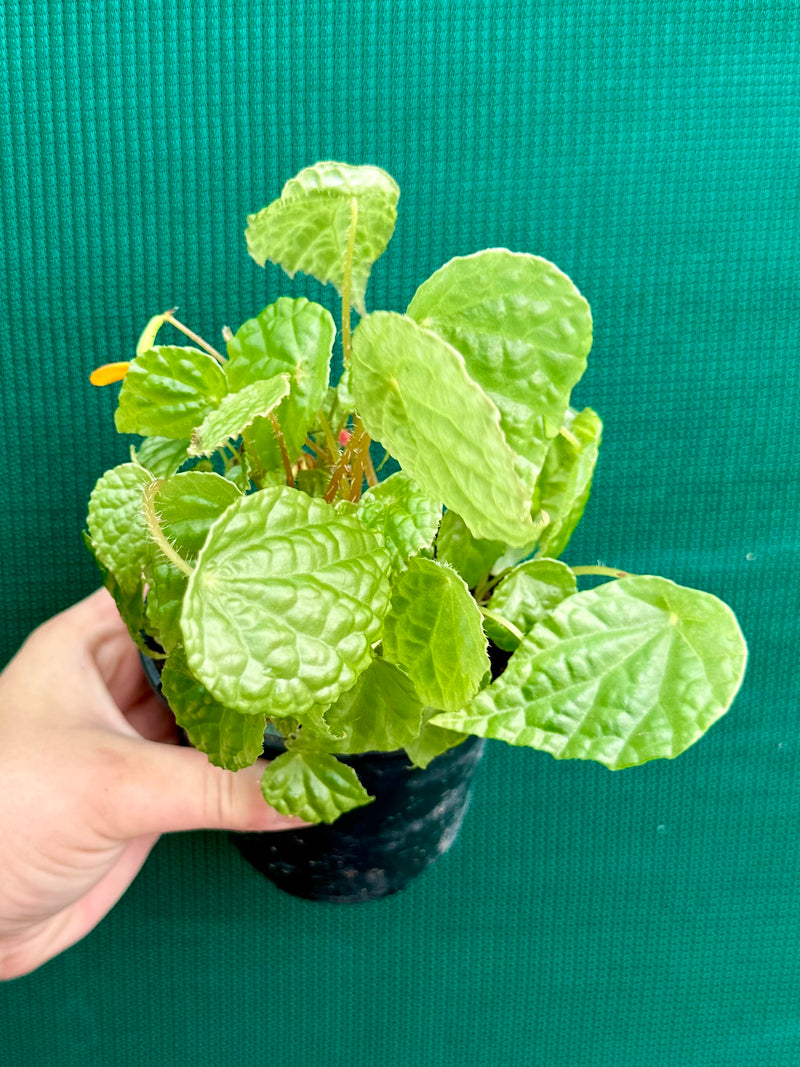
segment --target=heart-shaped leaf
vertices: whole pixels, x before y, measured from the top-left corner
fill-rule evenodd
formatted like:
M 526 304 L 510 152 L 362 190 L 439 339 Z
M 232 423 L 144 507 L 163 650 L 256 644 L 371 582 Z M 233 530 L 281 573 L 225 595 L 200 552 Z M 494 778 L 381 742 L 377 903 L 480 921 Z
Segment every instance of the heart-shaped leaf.
M 267 260 L 279 264 L 291 277 L 299 269 L 324 283 L 330 282 L 342 293 L 349 257 L 351 264 L 351 303 L 360 313 L 364 313 L 364 294 L 372 266 L 386 248 L 394 230 L 399 189 L 395 181 L 385 171 L 373 166 L 357 166 L 327 161 L 304 169 L 284 186 L 280 198 L 259 212 L 249 216 L 246 237 L 250 254 L 262 267 Z M 355 236 L 349 248 L 350 229 L 355 219 Z
M 207 412 L 217 407 L 229 390 L 223 370 L 213 357 L 202 351 L 188 347 L 159 346 L 142 353 L 131 362 L 120 392 L 115 421 L 118 432 L 160 436 L 176 440 L 188 439 L 193 429 L 201 424 Z
M 692 744 L 728 709 L 742 681 L 747 657 L 745 642 L 731 609 L 716 597 L 657 577 L 628 577 L 567 598 L 525 637 L 500 678 L 477 695 L 464 711 L 434 716 L 434 724 L 548 751 L 558 758 L 594 759 L 615 770 L 657 758 L 674 758 Z
M 321 751 L 294 748 L 273 759 L 263 773 L 261 786 L 266 801 L 280 813 L 300 818 L 312 823 L 333 822 L 345 812 L 368 803 L 373 799 L 362 786 L 355 771 L 332 755 Z
M 181 622 L 190 671 L 226 706 L 247 713 L 267 713 L 270 717 L 299 715 L 318 704 L 326 707 L 352 686 L 372 659 L 372 646 L 378 639 L 389 602 L 388 555 L 377 536 L 365 528 L 354 515 L 340 514 L 326 502 L 285 487 L 275 487 L 237 500 L 212 526 L 188 585 Z

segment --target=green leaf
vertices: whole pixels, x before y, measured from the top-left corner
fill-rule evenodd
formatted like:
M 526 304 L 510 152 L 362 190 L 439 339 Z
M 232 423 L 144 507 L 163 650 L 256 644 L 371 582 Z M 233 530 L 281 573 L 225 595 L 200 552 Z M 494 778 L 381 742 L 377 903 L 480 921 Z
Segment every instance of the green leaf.
M 560 433 L 551 443 L 535 493 L 535 506 L 548 514 L 550 521 L 539 539 L 538 554 L 556 557 L 563 552 L 583 513 L 590 494 L 592 480 L 602 436 L 602 423 L 598 415 L 589 407 L 579 413 L 569 410 L 564 424 L 571 438 Z
M 464 711 L 435 716 L 435 724 L 546 751 L 558 758 L 594 759 L 615 770 L 657 758 L 674 758 L 696 741 L 728 709 L 741 683 L 747 655 L 745 642 L 731 609 L 711 594 L 679 586 L 661 577 L 629 577 L 568 597 L 526 636 L 500 678 L 477 695 Z
M 370 751 L 393 751 L 407 746 L 418 736 L 421 728 L 422 706 L 411 680 L 396 667 L 377 657 L 357 680 L 354 687 L 346 692 L 325 713 L 325 721 L 335 741 L 324 741 L 326 751 L 341 753 L 362 753 Z
M 417 738 L 404 745 L 405 750 L 414 765 L 424 769 L 438 756 L 461 743 L 469 735 L 437 726 L 426 721 L 423 726 Z M 423 718 L 438 713 L 433 709 L 425 708 L 423 712 Z
M 382 443 L 430 499 L 439 499 L 461 516 L 475 537 L 500 540 L 514 545 L 527 543 L 537 534 L 530 513 L 534 481 L 507 443 L 501 429 L 499 412 L 480 387 L 468 375 L 462 356 L 442 339 L 405 316 L 389 312 L 377 312 L 361 320 L 353 335 L 351 367 L 353 389 L 361 417 L 369 435 Z
M 297 489 L 313 497 L 323 497 L 330 481 L 330 474 L 325 470 L 318 468 L 300 469 L 295 476 L 295 482 Z
M 168 654 L 184 642 L 180 624 L 180 618 L 188 580 L 187 576 L 165 557 L 154 544 L 145 570 L 148 586 L 146 605 L 146 630 L 161 646 Z
M 229 441 L 238 438 L 258 417 L 269 415 L 289 392 L 289 377 L 285 373 L 266 380 L 256 382 L 224 397 L 217 408 L 207 414 L 201 424 L 193 430 L 189 450 L 190 456 L 210 456 Z
M 548 559 L 538 559 L 523 563 L 513 569 L 495 588 L 487 606 L 489 610 L 499 615 L 525 634 L 538 622 L 545 618 L 561 601 L 577 592 L 577 580 L 570 568 L 562 562 Z M 518 642 L 510 638 L 508 632 L 499 627 L 490 627 L 487 620 L 486 629 L 490 638 L 498 647 L 508 650 L 516 649 Z
M 108 471 L 98 480 L 89 500 L 87 523 L 92 550 L 103 567 L 112 573 L 123 594 L 133 594 L 140 588 L 143 569 L 149 552 L 149 541 L 143 513 L 142 500 L 144 488 L 154 480 L 148 471 L 135 463 L 124 463 Z
M 228 480 L 213 472 L 186 471 L 163 481 L 156 492 L 154 503 L 161 528 L 170 542 L 184 559 L 195 559 L 204 543 L 211 525 L 231 504 L 240 499 L 242 494 L 237 487 Z
M 138 356 L 131 362 L 121 388 L 115 421 L 118 432 L 160 436 L 176 440 L 189 438 L 193 429 L 200 424 L 208 411 L 217 407 L 228 390 L 224 372 L 214 358 L 202 351 L 188 347 L 159 346 Z
M 132 638 L 137 646 L 144 652 L 150 651 L 146 647 L 142 634 L 145 624 L 144 583 L 140 580 L 136 586 L 123 590 L 113 573 L 96 558 L 94 546 L 88 533 L 84 531 L 83 535 L 86 546 L 93 555 L 102 575 L 104 587 L 111 593 L 120 615 L 125 623 Z
M 148 470 L 156 478 L 165 478 L 177 472 L 182 465 L 188 458 L 188 451 L 189 441 L 185 439 L 177 440 L 158 436 L 145 438 L 137 448 L 132 447 L 131 452 L 132 461 L 136 462 Z
M 212 472 L 186 471 L 163 481 L 155 494 L 154 505 L 160 528 L 183 560 L 194 560 L 205 541 L 212 524 L 233 502 L 241 498 L 241 492 L 232 482 Z M 187 575 L 170 562 L 156 545 L 152 545 L 146 571 L 149 588 L 147 603 L 148 630 L 168 653 L 183 642 L 180 618 L 188 581 Z
M 275 411 L 289 456 L 293 460 L 299 455 L 307 432 L 326 396 L 328 385 L 332 348 L 336 331 L 333 319 L 325 308 L 304 298 L 294 299 L 282 297 L 262 311 L 257 318 L 246 321 L 228 342 L 229 360 L 225 369 L 231 390 L 239 390 L 255 381 L 270 378 L 282 372 L 290 375 L 290 391 Z M 282 465 L 282 458 L 272 425 L 268 420 L 260 420 L 247 432 L 249 451 L 255 451 L 264 470 Z
M 424 495 L 417 484 L 405 472 L 399 471 L 365 492 L 359 501 L 358 516 L 366 528 L 378 530 L 383 536 L 390 555 L 393 569 L 397 570 L 403 567 L 407 559 L 422 549 L 431 546 L 441 518 L 442 506 Z
M 463 581 L 454 571 L 431 560 L 416 558 L 409 561 L 408 569 L 397 578 L 393 590 L 391 610 L 386 618 L 383 639 L 384 657 L 407 674 L 412 681 L 423 703 L 435 707 L 454 711 L 464 706 L 476 692 L 490 667 L 480 612 Z
M 265 490 L 237 500 L 213 525 L 190 578 L 181 621 L 189 668 L 223 704 L 243 712 L 297 717 L 317 704 L 328 705 L 353 684 L 372 659 L 372 645 L 378 640 L 389 601 L 388 557 L 377 536 L 350 515 L 340 514 L 325 502 L 284 486 Z
M 364 313 L 364 295 L 372 265 L 385 250 L 394 230 L 400 188 L 385 171 L 373 166 L 358 166 L 326 161 L 304 169 L 284 186 L 280 198 L 256 214 L 248 216 L 246 235 L 250 255 L 263 267 L 267 259 L 278 264 L 291 276 L 299 269 L 324 283 L 331 281 L 341 295 L 345 276 L 353 201 L 357 204 L 355 239 L 352 252 L 351 303 L 360 313 Z
M 312 823 L 324 822 L 332 823 L 343 813 L 368 803 L 373 799 L 362 786 L 354 770 L 328 753 L 292 748 L 269 763 L 262 777 L 262 792 L 267 802 L 280 813 L 300 818 Z
M 183 650 L 177 648 L 166 660 L 161 677 L 163 694 L 175 716 L 176 721 L 186 732 L 193 746 L 206 754 L 212 764 L 234 771 L 253 764 L 262 754 L 266 715 L 244 715 L 220 704 L 192 674 L 188 667 Z
M 469 588 L 473 588 L 488 575 L 493 564 L 505 547 L 503 542 L 478 539 L 473 536 L 461 517 L 453 511 L 447 511 L 442 520 L 436 542 L 436 551 L 437 559 L 452 566 L 464 580 Z
M 510 447 L 540 470 L 549 442 L 559 430 L 569 401 L 570 391 L 584 372 L 592 338 L 592 322 L 589 306 L 568 277 L 551 263 L 536 256 L 499 249 L 490 249 L 449 261 L 420 286 L 407 310 L 408 315 L 446 340 L 463 355 L 469 375 L 478 383 L 500 411 L 502 427 Z
M 602 434 L 602 422 L 592 409 L 588 408 L 578 413 L 571 409 L 566 412 L 564 430 L 551 443 L 534 494 L 533 510 L 546 514 L 548 522 L 534 541 L 520 548 L 509 548 L 493 563 L 493 573 L 498 574 L 536 552 L 538 557 L 557 557 L 563 552 L 582 515 L 589 497 Z

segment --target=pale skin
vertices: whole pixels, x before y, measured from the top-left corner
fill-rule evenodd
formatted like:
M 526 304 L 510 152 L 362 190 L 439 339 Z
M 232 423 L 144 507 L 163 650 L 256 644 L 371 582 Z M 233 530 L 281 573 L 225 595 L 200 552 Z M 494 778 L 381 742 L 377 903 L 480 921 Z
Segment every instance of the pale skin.
M 0 933 L 0 980 L 29 973 L 85 936 L 108 913 L 134 879 L 161 833 L 191 829 L 279 830 L 302 824 L 275 812 L 263 800 L 259 782 L 263 763 L 235 773 L 213 767 L 201 752 L 178 746 L 174 719 L 147 683 L 135 648 L 109 594 L 102 589 L 36 629 L 0 675 Z

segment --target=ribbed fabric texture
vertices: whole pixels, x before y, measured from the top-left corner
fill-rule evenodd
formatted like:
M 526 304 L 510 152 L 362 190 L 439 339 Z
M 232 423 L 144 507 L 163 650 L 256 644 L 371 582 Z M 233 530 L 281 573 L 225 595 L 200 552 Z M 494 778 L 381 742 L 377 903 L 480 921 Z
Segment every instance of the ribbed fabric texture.
M 282 293 L 305 293 L 335 308 L 331 291 L 254 266 L 242 237 L 247 213 L 266 205 L 299 168 L 324 157 L 384 165 L 402 185 L 398 231 L 367 292 L 368 306 L 404 309 L 418 283 L 450 256 L 498 244 L 547 256 L 569 273 L 592 304 L 597 332 L 589 370 L 575 397 L 603 414 L 607 432 L 593 498 L 566 558 L 661 574 L 724 596 L 738 613 L 752 651 L 747 680 L 732 712 L 683 758 L 618 774 L 492 743 L 478 777 L 475 802 L 455 849 L 402 896 L 369 906 L 329 908 L 284 898 L 246 865 L 221 834 L 186 834 L 163 839 L 130 892 L 91 937 L 32 976 L 0 989 L 0 1061 L 7 1067 L 272 1064 L 290 1067 L 795 1067 L 800 1060 L 800 909 L 797 520 L 800 486 L 796 424 L 800 245 L 800 9 L 796 2 L 513 0 L 156 0 L 151 3 L 23 0 L 0 5 L 0 272 L 4 310 L 0 386 L 6 486 L 2 491 L 0 663 L 34 623 L 92 589 L 98 578 L 80 540 L 87 496 L 98 475 L 128 452 L 112 430 L 116 390 L 92 391 L 86 376 L 97 363 L 128 357 L 149 315 L 178 304 L 184 321 L 213 340 Z

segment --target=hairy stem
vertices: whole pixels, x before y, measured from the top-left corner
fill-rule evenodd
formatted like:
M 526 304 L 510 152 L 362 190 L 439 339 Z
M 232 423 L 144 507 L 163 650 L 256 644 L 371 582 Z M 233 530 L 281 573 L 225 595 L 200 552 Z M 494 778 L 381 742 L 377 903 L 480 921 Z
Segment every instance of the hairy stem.
M 192 330 L 174 318 L 172 311 L 164 312 L 164 319 L 187 336 L 209 354 L 213 356 L 220 364 L 224 364 L 226 360 L 217 350 Z
M 369 449 L 370 440 L 360 420 L 357 416 L 352 434 L 334 469 L 328 486 L 323 497 L 328 503 L 332 503 L 349 466 L 358 465 L 363 472 L 363 460 L 358 458 Z
M 190 564 L 179 555 L 162 530 L 155 506 L 155 497 L 162 483 L 162 479 L 155 479 L 145 488 L 143 496 L 143 513 L 150 535 L 157 546 L 170 561 L 189 578 L 193 574 L 193 569 Z

